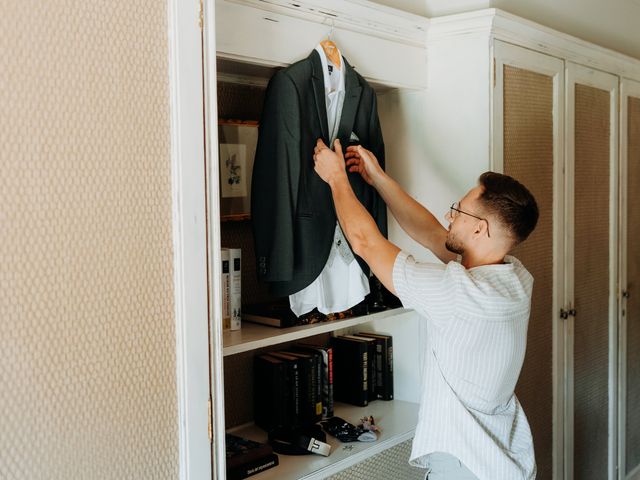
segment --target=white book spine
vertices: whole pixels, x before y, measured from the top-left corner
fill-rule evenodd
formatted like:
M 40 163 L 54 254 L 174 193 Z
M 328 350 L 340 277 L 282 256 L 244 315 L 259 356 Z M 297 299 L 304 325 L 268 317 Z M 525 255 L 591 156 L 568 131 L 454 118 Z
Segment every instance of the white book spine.
M 241 327 L 241 271 L 241 249 L 237 248 L 229 249 L 230 257 L 230 269 L 231 273 L 230 284 L 230 313 L 231 319 L 230 326 L 231 330 L 239 330 Z
M 221 282 L 222 304 L 222 322 L 223 330 L 227 330 L 231 328 L 230 301 L 230 253 L 228 248 L 221 248 L 222 274 Z

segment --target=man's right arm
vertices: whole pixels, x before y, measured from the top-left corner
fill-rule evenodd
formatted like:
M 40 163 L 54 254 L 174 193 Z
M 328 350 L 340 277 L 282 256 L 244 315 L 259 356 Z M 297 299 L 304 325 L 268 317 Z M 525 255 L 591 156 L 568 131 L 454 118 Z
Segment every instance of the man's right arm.
M 347 167 L 352 171 L 361 173 L 366 181 L 374 186 L 400 225 L 410 237 L 433 252 L 439 259 L 445 263 L 455 259 L 456 255 L 448 251 L 445 246 L 447 231 L 440 223 L 431 212 L 405 192 L 396 181 L 391 178 L 380 168 L 374 155 L 362 147 L 348 147 L 346 158 Z

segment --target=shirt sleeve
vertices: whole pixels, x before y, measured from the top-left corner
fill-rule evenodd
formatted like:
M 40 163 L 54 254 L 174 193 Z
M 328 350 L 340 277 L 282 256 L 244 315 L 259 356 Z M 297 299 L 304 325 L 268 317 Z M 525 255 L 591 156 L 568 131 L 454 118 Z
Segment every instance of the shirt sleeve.
M 408 253 L 401 251 L 396 258 L 393 270 L 393 286 L 404 307 L 415 309 L 429 318 L 435 320 L 448 320 L 453 309 L 455 291 L 458 283 L 455 278 L 451 264 L 425 263 L 419 263 Z

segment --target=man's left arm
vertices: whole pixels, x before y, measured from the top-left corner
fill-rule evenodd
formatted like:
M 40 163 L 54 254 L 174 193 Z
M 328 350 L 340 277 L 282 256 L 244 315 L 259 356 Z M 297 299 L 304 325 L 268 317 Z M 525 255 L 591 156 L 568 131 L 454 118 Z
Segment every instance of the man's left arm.
M 319 139 L 314 151 L 315 172 L 330 186 L 339 223 L 349 242 L 354 252 L 358 255 L 368 264 L 375 275 L 388 290 L 395 294 L 395 289 L 393 283 L 393 269 L 395 261 L 400 249 L 385 238 L 381 233 L 373 218 L 355 196 L 347 177 L 342 149 L 338 139 L 335 143 L 335 152 L 332 151 Z

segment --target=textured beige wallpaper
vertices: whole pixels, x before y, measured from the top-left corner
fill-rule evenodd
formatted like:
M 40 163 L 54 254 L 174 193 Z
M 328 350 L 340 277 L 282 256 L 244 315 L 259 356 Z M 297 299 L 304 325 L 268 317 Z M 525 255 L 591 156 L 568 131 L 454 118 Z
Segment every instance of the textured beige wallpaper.
M 166 2 L 149 0 L 79 1 L 64 0 L 48 1 L 3 0 L 0 11 L 0 479 L 157 479 L 178 477 L 178 436 L 173 298 L 171 185 L 167 25 Z
M 609 209 L 610 149 L 610 95 L 608 91 L 589 86 L 576 84 L 575 89 L 575 177 L 574 181 L 575 227 L 574 249 L 575 263 L 574 271 L 575 307 L 578 313 L 575 319 L 574 346 L 574 397 L 573 401 L 574 417 L 574 478 L 584 480 L 600 480 L 606 478 L 608 469 L 609 399 L 608 393 L 610 352 L 609 347 L 609 264 L 611 252 L 609 239 L 610 221 Z
M 513 255 L 520 259 L 534 277 L 534 283 L 531 313 L 529 321 L 526 357 L 516 389 L 516 394 L 523 406 L 533 434 L 538 480 L 548 480 L 552 478 L 553 445 L 552 441 L 553 395 L 553 354 L 553 239 L 553 131 L 553 79 L 549 76 L 510 66 L 504 66 L 504 173 L 513 176 L 528 187 L 536 199 L 541 214 L 536 228 L 529 238 L 514 250 Z
M 640 224 L 637 219 L 640 208 L 640 97 L 629 97 L 627 101 L 628 113 L 628 136 L 627 140 L 628 154 L 628 175 L 626 179 L 628 192 L 627 219 L 627 288 L 631 294 L 627 304 L 627 328 L 625 333 L 627 337 L 627 353 L 626 366 L 627 370 L 626 415 L 626 468 L 624 472 L 628 474 L 640 465 L 640 288 L 640 241 Z

